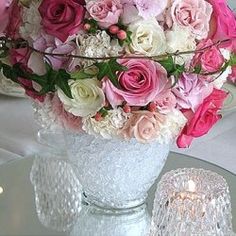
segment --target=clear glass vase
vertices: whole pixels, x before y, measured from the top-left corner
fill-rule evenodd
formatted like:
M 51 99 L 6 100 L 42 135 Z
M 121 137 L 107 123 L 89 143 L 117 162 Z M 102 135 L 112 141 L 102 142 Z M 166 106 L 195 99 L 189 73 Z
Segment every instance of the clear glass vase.
M 82 134 L 66 133 L 65 138 L 69 159 L 73 164 L 79 180 L 83 187 L 85 201 L 89 203 L 112 211 L 119 210 L 129 210 L 132 208 L 142 205 L 146 199 L 148 191 L 159 175 L 166 161 L 169 151 L 169 144 L 158 144 L 156 141 L 148 144 L 142 144 L 133 139 L 129 141 L 114 139 L 108 140 L 92 136 L 84 133 Z

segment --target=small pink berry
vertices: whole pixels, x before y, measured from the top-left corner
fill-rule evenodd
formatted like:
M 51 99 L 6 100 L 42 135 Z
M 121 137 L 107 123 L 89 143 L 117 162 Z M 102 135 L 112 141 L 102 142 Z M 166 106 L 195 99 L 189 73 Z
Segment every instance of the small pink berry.
M 123 108 L 123 111 L 126 113 L 130 113 L 131 111 L 131 107 L 130 106 L 126 104 Z
M 118 39 L 123 40 L 125 40 L 127 38 L 127 34 L 124 30 L 120 30 L 117 34 Z
M 112 34 L 117 34 L 119 31 L 120 30 L 118 26 L 114 25 L 113 25 L 109 27 L 109 32 Z
M 150 112 L 155 112 L 157 109 L 157 107 L 155 103 L 154 102 L 151 102 L 150 104 L 149 102 L 148 109 Z
M 89 31 L 91 29 L 91 25 L 89 23 L 85 23 L 84 26 L 84 30 Z
M 102 117 L 101 113 L 97 112 L 94 118 L 95 118 L 95 120 L 99 122 L 100 121 L 104 118 Z

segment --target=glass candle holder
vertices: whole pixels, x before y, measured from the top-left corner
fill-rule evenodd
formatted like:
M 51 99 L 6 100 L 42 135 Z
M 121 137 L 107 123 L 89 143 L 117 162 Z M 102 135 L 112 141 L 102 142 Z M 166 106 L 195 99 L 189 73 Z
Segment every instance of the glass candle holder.
M 231 206 L 229 188 L 225 179 L 221 176 L 213 172 L 200 169 L 178 169 L 165 174 L 162 178 L 157 187 L 154 203 L 153 213 L 150 232 L 149 236 L 190 236 L 194 235 L 199 236 L 228 236 L 233 235 L 232 228 L 232 221 Z

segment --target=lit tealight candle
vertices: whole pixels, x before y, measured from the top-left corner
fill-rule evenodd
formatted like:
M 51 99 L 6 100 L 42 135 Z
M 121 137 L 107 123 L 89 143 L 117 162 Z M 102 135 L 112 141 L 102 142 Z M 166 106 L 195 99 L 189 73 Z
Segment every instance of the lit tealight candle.
M 0 185 L 0 194 L 4 193 L 3 192 L 3 189 Z

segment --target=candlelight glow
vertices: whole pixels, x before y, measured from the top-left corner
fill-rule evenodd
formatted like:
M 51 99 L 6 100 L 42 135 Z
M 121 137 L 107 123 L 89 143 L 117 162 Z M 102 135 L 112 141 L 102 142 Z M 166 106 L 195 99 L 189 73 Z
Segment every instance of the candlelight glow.
M 188 182 L 188 188 L 190 189 L 187 189 L 191 192 L 195 192 L 196 190 L 196 185 L 194 181 L 190 180 Z
M 4 193 L 3 192 L 3 189 L 0 185 L 0 194 Z

